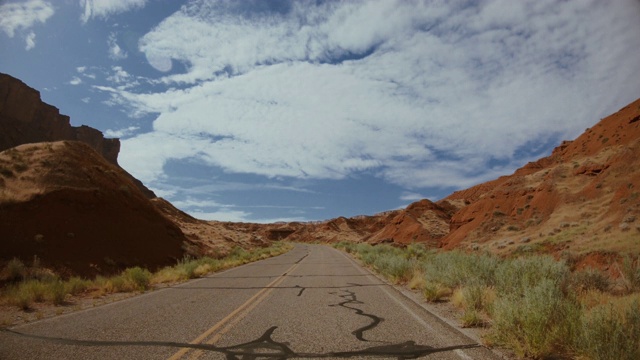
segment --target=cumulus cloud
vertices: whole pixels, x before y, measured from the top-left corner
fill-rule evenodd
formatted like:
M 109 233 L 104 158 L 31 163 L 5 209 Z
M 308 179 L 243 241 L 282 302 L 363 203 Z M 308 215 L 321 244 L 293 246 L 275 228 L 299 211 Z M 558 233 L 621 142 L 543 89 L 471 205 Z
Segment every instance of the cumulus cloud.
M 146 4 L 148 0 L 80 0 L 80 6 L 84 9 L 81 18 L 82 23 L 86 23 L 89 19 L 96 18 L 106 18 L 113 14 L 117 14 L 135 9 L 143 8 Z
M 150 59 L 180 62 L 186 71 L 161 76 L 152 91 L 129 87 L 99 87 L 113 95 L 111 102 L 126 107 L 132 116 L 158 114 L 151 132 L 124 140 L 121 163 L 146 183 L 162 178 L 167 160 L 188 158 L 229 172 L 304 179 L 341 179 L 365 172 L 408 188 L 469 186 L 512 170 L 548 150 L 545 139 L 573 138 L 593 122 L 639 96 L 640 84 L 633 80 L 640 71 L 640 3 L 629 1 L 615 7 L 600 2 L 512 1 L 489 1 L 475 4 L 391 1 L 331 2 L 316 5 L 295 2 L 285 11 L 259 11 L 241 2 L 192 1 L 140 39 L 140 50 Z
M 48 2 L 41 0 L 28 0 L 30 1 L 15 3 L 8 3 L 0 5 L 0 28 L 10 38 L 14 37 L 16 31 L 25 31 L 32 28 L 38 23 L 44 24 L 55 12 L 53 6 Z M 34 31 L 30 31 L 25 37 L 25 48 L 27 51 L 35 48 L 35 39 L 36 35 Z

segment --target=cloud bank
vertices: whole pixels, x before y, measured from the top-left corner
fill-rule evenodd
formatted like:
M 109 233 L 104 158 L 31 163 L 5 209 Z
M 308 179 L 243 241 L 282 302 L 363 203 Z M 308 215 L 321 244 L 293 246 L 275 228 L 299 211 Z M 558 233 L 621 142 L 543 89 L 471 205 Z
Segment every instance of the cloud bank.
M 120 162 L 145 183 L 156 184 L 165 177 L 165 164 L 170 160 L 188 159 L 232 173 L 256 174 L 270 178 L 341 179 L 367 173 L 408 189 L 465 187 L 499 176 L 545 153 L 562 138 L 572 138 L 605 115 L 639 96 L 640 84 L 635 80 L 640 70 L 640 4 L 636 1 L 622 1 L 613 6 L 597 1 L 542 1 L 432 2 L 382 1 L 320 3 L 296 2 L 269 9 L 256 2 L 191 1 L 142 37 L 138 45 L 152 66 L 167 73 L 151 81 L 152 90 L 133 84 L 98 88 L 112 94 L 111 104 L 125 107 L 132 117 L 156 115 L 152 131 L 124 140 Z M 182 65 L 172 72 L 171 62 Z
M 55 11 L 52 5 L 48 2 L 40 0 L 30 0 L 25 2 L 9 3 L 0 5 L 0 28 L 10 38 L 14 37 L 17 31 L 25 31 L 30 29 L 38 23 L 44 24 L 50 17 L 54 15 Z M 25 50 L 29 51 L 35 47 L 35 32 L 31 31 L 24 36 L 25 40 Z
M 109 15 L 116 14 L 132 10 L 138 8 L 143 8 L 146 4 L 148 0 L 80 0 L 80 5 L 84 11 L 81 17 L 82 24 L 93 18 L 107 18 Z

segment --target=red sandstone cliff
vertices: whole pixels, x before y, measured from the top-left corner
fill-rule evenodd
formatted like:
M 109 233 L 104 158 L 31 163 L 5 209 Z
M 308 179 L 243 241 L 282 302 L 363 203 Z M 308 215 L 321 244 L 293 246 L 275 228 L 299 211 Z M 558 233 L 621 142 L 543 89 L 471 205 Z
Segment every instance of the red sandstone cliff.
M 163 216 L 138 188 L 125 171 L 109 162 L 87 145 L 78 141 L 64 141 L 25 144 L 0 152 L 0 260 L 6 261 L 16 256 L 29 264 L 36 256 L 43 265 L 64 274 L 76 274 L 89 275 L 118 272 L 127 267 L 144 266 L 151 269 L 173 264 L 184 256 L 183 245 L 186 239 L 178 226 Z
M 95 150 L 111 163 L 118 166 L 117 158 L 120 150 L 120 139 L 105 139 L 100 131 L 84 125 L 77 127 L 70 126 L 70 117 L 60 114 L 58 109 L 41 101 L 40 92 L 28 86 L 21 81 L 6 74 L 0 73 L 0 131 L 0 152 L 23 144 L 67 140 L 79 141 L 87 144 Z M 128 175 L 140 190 L 149 198 L 154 198 L 155 194 L 132 176 Z

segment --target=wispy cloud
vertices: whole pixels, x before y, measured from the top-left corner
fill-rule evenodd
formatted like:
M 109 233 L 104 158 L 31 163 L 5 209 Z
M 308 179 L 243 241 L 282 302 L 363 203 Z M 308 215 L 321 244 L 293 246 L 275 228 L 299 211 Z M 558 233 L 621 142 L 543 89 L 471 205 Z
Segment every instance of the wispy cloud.
M 228 172 L 256 174 L 270 178 L 342 179 L 362 173 L 374 174 L 389 182 L 416 189 L 426 187 L 466 187 L 508 172 L 549 150 L 538 145 L 545 139 L 572 138 L 601 117 L 639 96 L 640 84 L 634 80 L 640 72 L 640 3 L 624 0 L 618 7 L 595 1 L 494 1 L 471 3 L 385 1 L 308 3 L 295 2 L 285 11 L 259 11 L 241 2 L 194 1 L 166 19 L 140 40 L 140 49 L 149 58 L 183 63 L 185 72 L 162 75 L 151 92 L 123 79 L 125 86 L 95 87 L 113 94 L 112 103 L 125 107 L 131 116 L 157 114 L 152 131 L 123 141 L 122 164 L 147 183 L 163 178 L 165 164 L 172 159 L 192 159 Z
M 84 23 L 93 18 L 106 18 L 113 14 L 117 14 L 135 9 L 143 8 L 146 4 L 148 0 L 80 0 L 80 4 L 83 10 L 81 17 L 81 21 Z
M 412 192 L 403 192 L 400 197 L 400 200 L 404 201 L 408 201 L 412 202 L 420 200 L 427 198 L 426 197 L 418 193 Z
M 198 219 L 208 220 L 235 222 L 247 222 L 247 219 L 252 218 L 252 213 L 239 210 L 230 210 L 224 209 L 220 211 L 210 212 L 203 212 L 197 211 L 189 212 L 190 215 Z M 308 220 L 300 217 L 281 217 L 279 218 L 271 218 L 251 219 L 250 223 L 264 223 L 291 222 L 297 221 L 298 222 L 303 222 Z
M 140 129 L 139 127 L 135 126 L 129 126 L 129 127 L 117 130 L 107 129 L 104 133 L 105 136 L 111 138 L 118 138 L 127 137 L 131 136 Z
M 35 41 L 36 36 L 35 32 L 32 31 L 26 36 L 25 41 L 26 43 L 25 50 L 29 51 L 30 50 L 34 48 L 36 44 Z
M 7 3 L 0 5 L 0 28 L 10 38 L 14 37 L 17 31 L 26 31 L 32 28 L 38 23 L 44 24 L 55 12 L 54 8 L 49 2 L 41 0 L 30 0 L 25 2 L 11 3 Z M 36 33 L 32 30 L 24 35 L 25 41 L 25 48 L 27 51 L 33 49 L 36 45 L 35 41 Z
M 78 85 L 82 84 L 82 79 L 81 79 L 75 75 L 69 82 L 70 85 Z
M 193 216 L 199 219 L 208 220 L 212 220 L 242 222 L 250 221 L 256 223 L 270 223 L 282 221 L 308 221 L 303 216 L 307 210 L 320 210 L 324 207 L 306 207 L 292 206 L 270 205 L 247 205 L 241 206 L 229 204 L 223 204 L 211 199 L 207 199 L 188 197 L 181 200 L 171 200 L 172 204 Z M 256 219 L 250 209 L 263 209 L 286 210 L 290 213 L 300 215 L 298 216 L 293 216 L 263 219 Z
M 113 60 L 119 60 L 126 59 L 128 56 L 127 52 L 120 47 L 117 42 L 117 38 L 115 33 L 110 33 L 107 40 L 109 58 Z

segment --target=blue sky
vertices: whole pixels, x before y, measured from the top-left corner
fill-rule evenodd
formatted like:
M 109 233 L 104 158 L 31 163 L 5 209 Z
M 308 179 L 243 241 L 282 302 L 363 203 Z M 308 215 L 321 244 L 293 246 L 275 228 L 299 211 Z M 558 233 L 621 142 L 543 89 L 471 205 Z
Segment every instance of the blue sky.
M 205 219 L 261 222 L 322 219 L 373 213 L 402 207 L 421 198 L 439 199 L 457 190 L 510 173 L 530 161 L 546 155 L 564 139 L 572 139 L 604 117 L 640 96 L 640 2 L 636 0 L 502 1 L 322 1 L 26 0 L 0 2 L 0 72 L 8 73 L 40 91 L 44 100 L 71 117 L 72 125 L 87 124 L 123 141 L 119 164 L 163 197 L 194 216 Z

